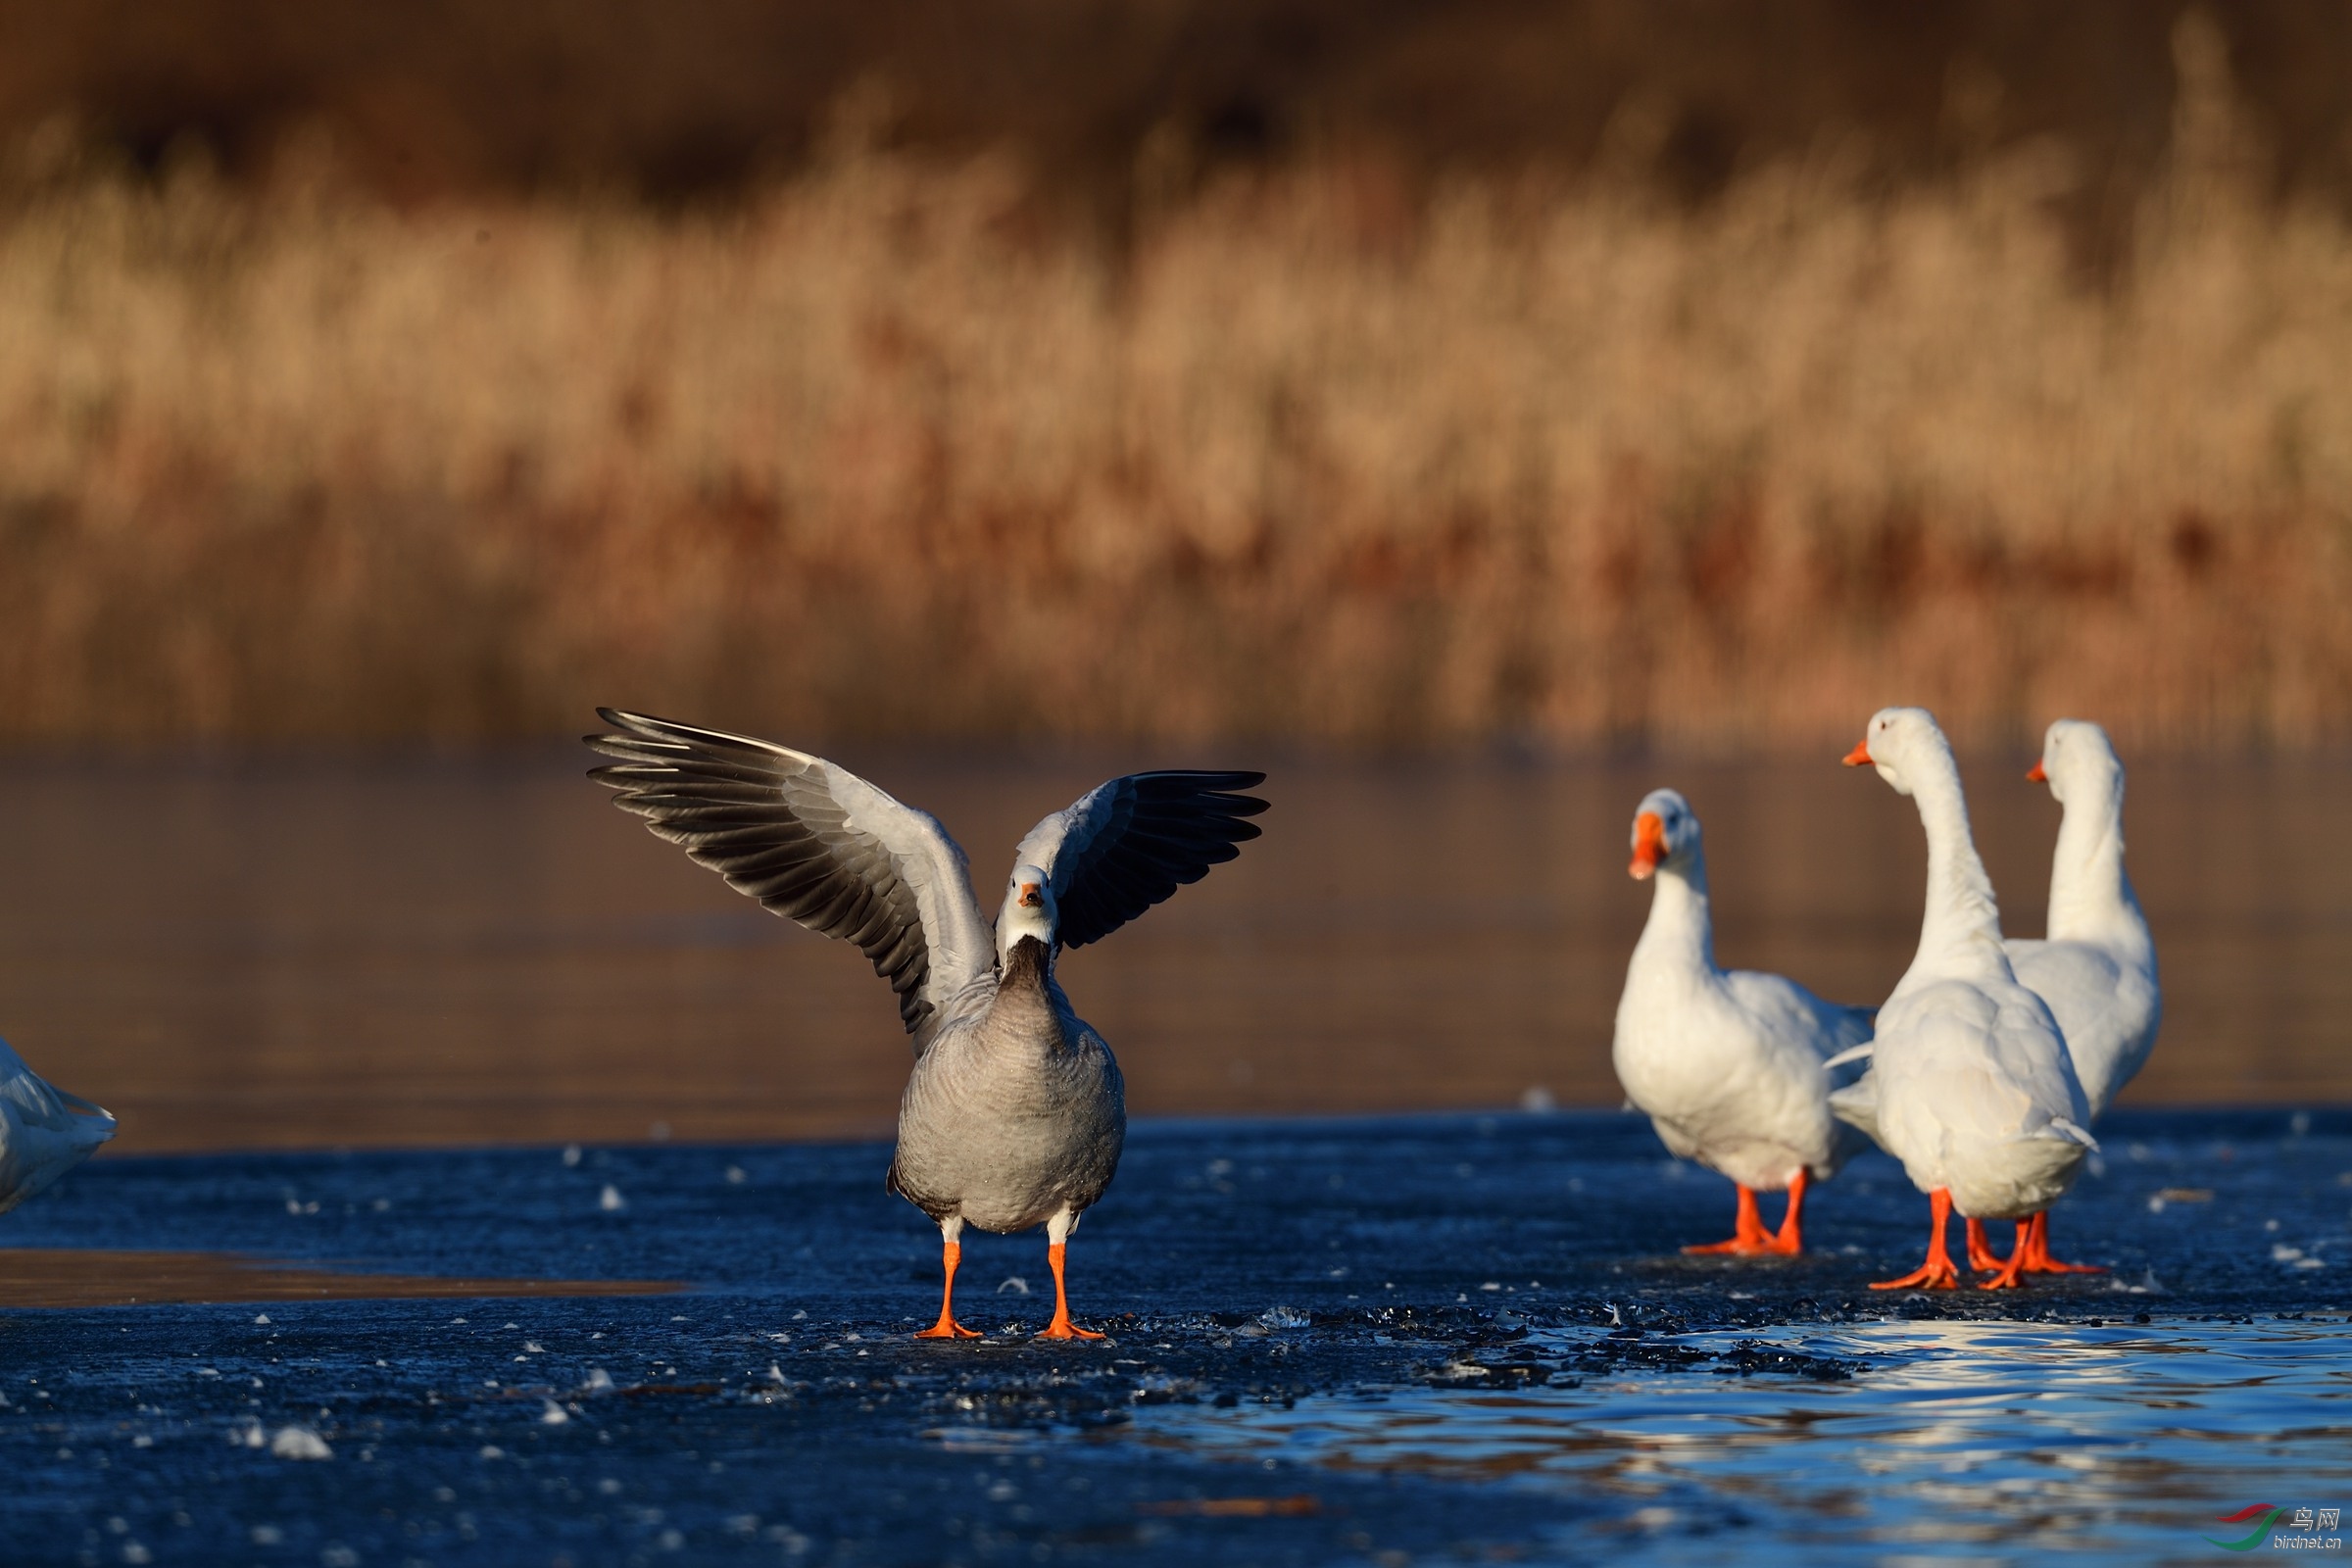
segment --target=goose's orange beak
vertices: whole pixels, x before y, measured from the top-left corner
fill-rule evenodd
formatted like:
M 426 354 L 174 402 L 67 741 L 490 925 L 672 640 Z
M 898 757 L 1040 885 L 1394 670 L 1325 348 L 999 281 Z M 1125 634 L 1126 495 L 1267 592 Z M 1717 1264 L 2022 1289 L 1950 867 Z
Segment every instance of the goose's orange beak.
M 1638 815 L 1635 826 L 1635 840 L 1629 874 L 1638 881 L 1649 878 L 1668 854 L 1661 819 L 1657 813 L 1644 811 Z
M 1018 902 L 1020 906 L 1035 907 L 1043 906 L 1040 884 L 1032 882 L 1020 883 Z
M 2026 776 L 2029 781 L 2039 783 L 2047 782 L 2047 775 L 2044 767 L 2038 760 Z
M 1875 760 L 1869 752 L 1866 741 L 1860 743 L 1842 759 L 1842 764 L 1851 767 L 1858 766 L 1873 765 Z

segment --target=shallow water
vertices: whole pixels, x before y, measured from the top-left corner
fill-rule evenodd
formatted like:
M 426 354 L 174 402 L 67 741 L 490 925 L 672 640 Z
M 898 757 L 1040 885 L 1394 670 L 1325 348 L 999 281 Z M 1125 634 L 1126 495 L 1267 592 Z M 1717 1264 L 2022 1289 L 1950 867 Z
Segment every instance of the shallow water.
M 1667 1343 L 1698 1350 L 1742 1345 L 1839 1360 L 1855 1369 L 1843 1382 L 1619 1369 L 1575 1386 L 1507 1394 L 1418 1390 L 1274 1407 L 1151 1409 L 1138 1423 L 1138 1438 L 1195 1454 L 1248 1461 L 1275 1455 L 1349 1472 L 1403 1473 L 1631 1503 L 1616 1558 L 1672 1563 L 1721 1561 L 1732 1530 L 1742 1560 L 1878 1562 L 1910 1559 L 2020 1562 L 2059 1551 L 2157 1561 L 2212 1559 L 2209 1540 L 2242 1541 L 2254 1522 L 2221 1522 L 2256 1500 L 2285 1505 L 2277 1533 L 2339 1549 L 2352 1528 L 2317 1529 L 2318 1509 L 2352 1505 L 2352 1342 L 2342 1321 L 2064 1325 L 1973 1321 L 1864 1323 L 1818 1331 L 1673 1336 Z M 1532 1333 L 1523 1345 L 1540 1356 L 1574 1356 L 1569 1337 Z M 2311 1528 L 2295 1528 L 2294 1509 L 2312 1509 Z
M 581 749 L 484 757 L 12 760 L 0 782 L 0 1029 L 43 1071 L 123 1116 L 118 1150 L 873 1134 L 888 1129 L 908 1059 L 888 994 L 856 953 L 766 915 L 610 806 Z M 1200 885 L 1061 964 L 1073 1002 L 1117 1047 L 1139 1113 L 1297 1112 L 1509 1105 L 1533 1088 L 1568 1103 L 1616 1103 L 1607 1049 L 1617 989 L 1649 894 L 1624 874 L 1632 808 L 1651 785 L 1679 784 L 1705 817 L 1724 961 L 1789 972 L 1833 998 L 1875 1002 L 1893 984 L 1916 937 L 1925 854 L 1909 803 L 1832 757 L 1739 763 L 1648 759 L 1534 760 L 1491 754 L 1359 760 L 1287 758 L 1239 743 L 1185 757 L 1154 750 L 1019 757 L 847 746 L 843 760 L 943 818 L 967 846 L 987 903 L 1022 831 L 1112 771 L 1199 762 L 1268 767 L 1266 836 Z M 2170 760 L 2136 766 L 2129 806 L 2132 867 L 2158 935 L 2168 996 L 2164 1039 L 2127 1103 L 2339 1102 L 2352 1097 L 2341 1019 L 2352 1014 L 2352 759 Z M 2038 932 L 2057 807 L 2022 777 L 2026 756 L 1969 758 L 1975 821 L 2014 934 Z

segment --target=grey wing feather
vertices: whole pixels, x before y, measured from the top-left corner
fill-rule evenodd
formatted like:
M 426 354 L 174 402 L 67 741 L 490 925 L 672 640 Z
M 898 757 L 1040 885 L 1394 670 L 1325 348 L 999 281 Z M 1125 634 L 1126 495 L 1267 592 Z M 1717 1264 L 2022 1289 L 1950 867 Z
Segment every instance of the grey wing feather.
M 1101 939 L 1185 885 L 1201 880 L 1212 866 L 1237 858 L 1240 844 L 1259 836 L 1260 829 L 1246 819 L 1267 809 L 1268 802 L 1239 792 L 1264 782 L 1262 772 L 1171 770 L 1133 774 L 1110 780 L 1066 808 L 1042 820 L 1020 844 L 1015 860 L 1049 872 L 1057 907 L 1057 937 L 1062 948 L 1076 948 Z
M 616 791 L 615 804 L 646 818 L 648 827 L 769 909 L 819 933 L 856 943 L 899 996 L 903 1023 L 921 1049 L 951 997 L 990 970 L 994 948 L 969 887 L 963 855 L 935 817 L 906 806 L 836 763 L 760 740 L 602 708 L 598 713 L 618 732 L 583 737 L 590 748 L 622 760 L 593 769 L 589 776 Z

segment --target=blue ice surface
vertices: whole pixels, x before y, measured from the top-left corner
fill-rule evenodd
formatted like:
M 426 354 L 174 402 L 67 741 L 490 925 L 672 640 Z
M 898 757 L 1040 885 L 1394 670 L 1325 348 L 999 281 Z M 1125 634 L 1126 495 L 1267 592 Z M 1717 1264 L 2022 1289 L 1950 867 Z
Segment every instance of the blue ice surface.
M 2294 1537 L 2293 1510 L 2352 1503 L 2352 1112 L 2116 1112 L 2102 1126 L 2103 1155 L 2054 1213 L 2055 1250 L 2112 1268 L 2004 1296 L 1870 1293 L 1865 1284 L 1916 1266 L 1927 1206 L 1888 1160 L 1871 1155 L 1814 1193 L 1802 1259 L 1685 1258 L 1678 1246 L 1729 1234 L 1729 1184 L 1665 1157 L 1640 1118 L 1589 1113 L 1137 1124 L 1119 1179 L 1070 1246 L 1075 1312 L 1112 1338 L 1080 1347 L 1030 1342 L 1052 1303 L 1041 1236 L 966 1236 L 959 1307 L 986 1341 L 914 1342 L 937 1308 L 937 1234 L 881 1187 L 881 1145 L 496 1150 L 107 1158 L 1 1221 L 11 1246 L 212 1250 L 395 1274 L 683 1281 L 679 1293 L 648 1297 L 339 1300 L 0 1313 L 0 1481 L 10 1564 L 154 1562 L 358 1565 L 1062 1562 L 1387 1563 L 1468 1555 L 1537 1562 L 2217 1560 L 2221 1517 L 2261 1501 Z

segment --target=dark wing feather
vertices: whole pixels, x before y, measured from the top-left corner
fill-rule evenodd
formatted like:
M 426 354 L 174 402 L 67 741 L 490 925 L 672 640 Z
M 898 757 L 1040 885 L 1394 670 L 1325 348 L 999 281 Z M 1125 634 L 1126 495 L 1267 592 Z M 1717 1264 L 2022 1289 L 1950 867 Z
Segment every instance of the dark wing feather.
M 1268 802 L 1240 792 L 1264 782 L 1262 772 L 1171 770 L 1128 775 L 1103 784 L 1067 808 L 1041 821 L 1022 842 L 1015 860 L 1049 872 L 1058 909 L 1057 938 L 1062 948 L 1078 948 L 1104 936 L 1239 854 L 1239 845 L 1260 835 L 1260 828 L 1246 819 L 1267 809 Z
M 767 742 L 601 708 L 599 713 L 617 732 L 584 737 L 589 747 L 620 760 L 593 769 L 589 776 L 616 791 L 615 804 L 646 818 L 647 826 L 772 911 L 825 935 L 856 943 L 898 995 L 903 1022 L 921 1048 L 943 1004 L 993 962 L 993 948 L 969 888 L 961 853 L 933 817 L 905 806 L 837 764 Z

